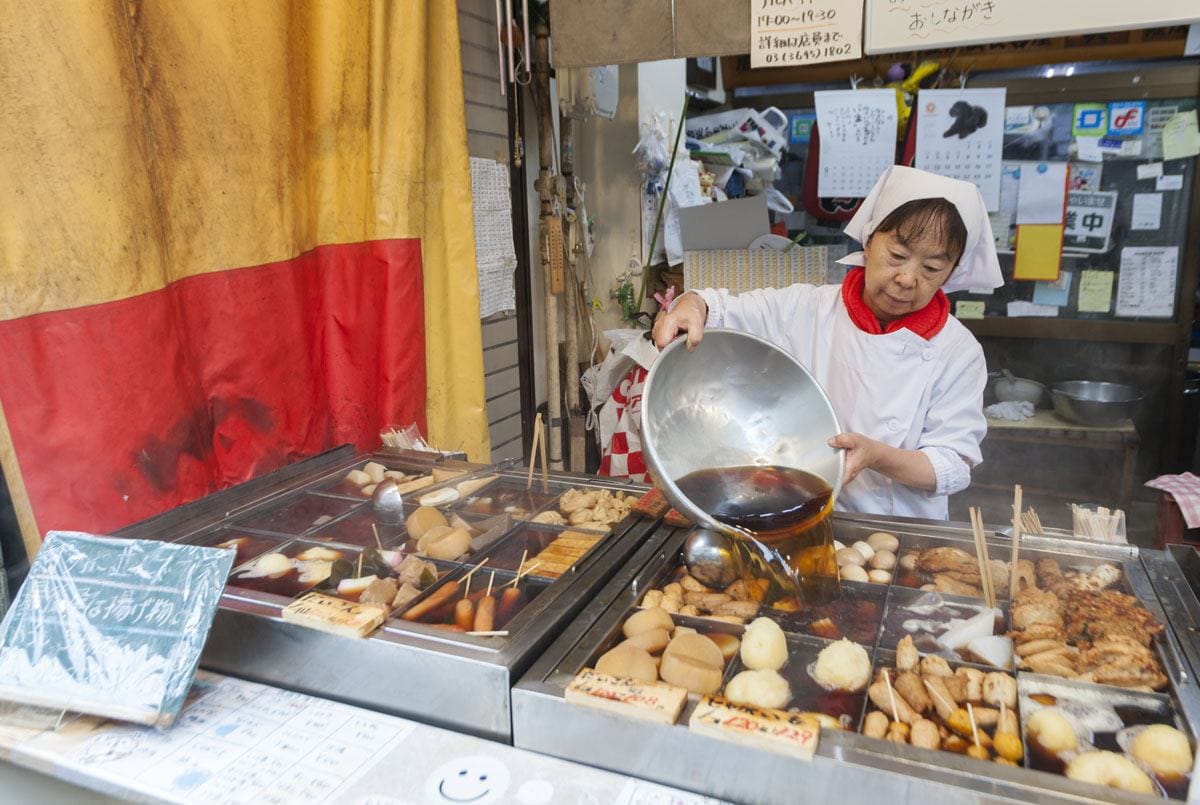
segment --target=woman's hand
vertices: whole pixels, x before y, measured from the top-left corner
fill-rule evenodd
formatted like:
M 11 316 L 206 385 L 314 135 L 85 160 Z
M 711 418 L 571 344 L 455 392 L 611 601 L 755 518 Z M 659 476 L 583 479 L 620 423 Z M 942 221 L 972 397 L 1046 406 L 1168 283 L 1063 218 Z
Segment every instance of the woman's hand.
M 663 349 L 682 332 L 687 333 L 687 348 L 690 352 L 700 343 L 708 312 L 706 303 L 697 293 L 689 292 L 679 298 L 670 312 L 660 313 L 655 322 L 653 330 L 654 342 L 658 349 Z
M 937 479 L 931 460 L 922 451 L 900 449 L 857 433 L 846 432 L 829 439 L 828 446 L 846 450 L 844 485 L 853 481 L 863 470 L 870 469 L 907 486 L 931 492 L 937 489 Z
M 850 484 L 864 469 L 874 469 L 879 460 L 881 448 L 887 448 L 884 444 L 857 433 L 843 432 L 828 441 L 829 446 L 846 450 L 845 461 L 845 472 L 843 484 Z

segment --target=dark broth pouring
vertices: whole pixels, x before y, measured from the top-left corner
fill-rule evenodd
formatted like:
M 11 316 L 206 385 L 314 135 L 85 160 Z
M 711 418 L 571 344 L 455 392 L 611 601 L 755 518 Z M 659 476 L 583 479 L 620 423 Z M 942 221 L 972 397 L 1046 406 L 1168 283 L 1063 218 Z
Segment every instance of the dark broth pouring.
M 791 576 L 791 588 L 778 591 L 776 607 L 787 608 L 791 598 L 795 605 L 816 603 L 836 597 L 839 588 L 831 525 L 828 516 L 832 509 L 832 489 L 822 478 L 803 470 L 776 466 L 744 466 L 702 470 L 691 473 L 676 482 L 681 492 L 715 519 L 746 532 L 770 554 L 760 558 L 769 563 L 775 558 Z M 779 574 L 772 575 L 778 581 Z

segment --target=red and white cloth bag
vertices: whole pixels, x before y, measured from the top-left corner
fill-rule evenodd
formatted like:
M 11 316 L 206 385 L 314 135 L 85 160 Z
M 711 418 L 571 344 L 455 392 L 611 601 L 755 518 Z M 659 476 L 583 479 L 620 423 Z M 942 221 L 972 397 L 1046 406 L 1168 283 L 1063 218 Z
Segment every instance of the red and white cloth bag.
M 600 412 L 601 439 L 603 450 L 599 475 L 623 478 L 640 482 L 647 481 L 646 469 L 641 449 L 640 426 L 640 413 L 642 392 L 647 370 L 636 364 L 614 390 Z
M 598 428 L 602 456 L 599 475 L 645 482 L 649 480 L 641 448 L 640 422 L 641 404 L 644 382 L 649 370 L 659 353 L 649 341 L 641 337 L 633 339 L 622 351 L 621 355 L 633 361 L 633 365 L 613 390 L 598 413 Z
M 1177 475 L 1164 475 L 1147 482 L 1146 486 L 1158 489 L 1171 494 L 1178 505 L 1188 529 L 1200 528 L 1200 478 L 1189 472 Z

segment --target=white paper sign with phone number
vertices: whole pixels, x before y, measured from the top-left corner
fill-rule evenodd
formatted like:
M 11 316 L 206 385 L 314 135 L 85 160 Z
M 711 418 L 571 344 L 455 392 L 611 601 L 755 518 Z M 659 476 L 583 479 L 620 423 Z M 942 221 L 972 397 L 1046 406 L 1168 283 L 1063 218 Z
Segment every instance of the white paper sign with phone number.
M 861 38 L 863 6 L 860 0 L 751 0 L 751 68 L 782 67 L 856 59 L 862 56 Z

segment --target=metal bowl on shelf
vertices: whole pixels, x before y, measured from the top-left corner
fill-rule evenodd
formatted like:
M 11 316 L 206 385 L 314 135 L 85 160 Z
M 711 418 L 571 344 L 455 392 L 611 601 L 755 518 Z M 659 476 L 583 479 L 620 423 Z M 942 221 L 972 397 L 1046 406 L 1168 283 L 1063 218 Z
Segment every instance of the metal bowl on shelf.
M 1001 402 L 1016 401 L 1026 401 L 1032 403 L 1035 407 L 1039 405 L 1045 393 L 1045 385 L 1033 380 L 1014 376 L 1010 371 L 1004 368 L 993 386 L 996 399 Z
M 1055 414 L 1065 420 L 1085 425 L 1099 427 L 1112 426 L 1131 418 L 1138 404 L 1144 396 L 1140 389 L 1132 386 L 1102 381 L 1070 381 L 1053 384 L 1050 389 Z

